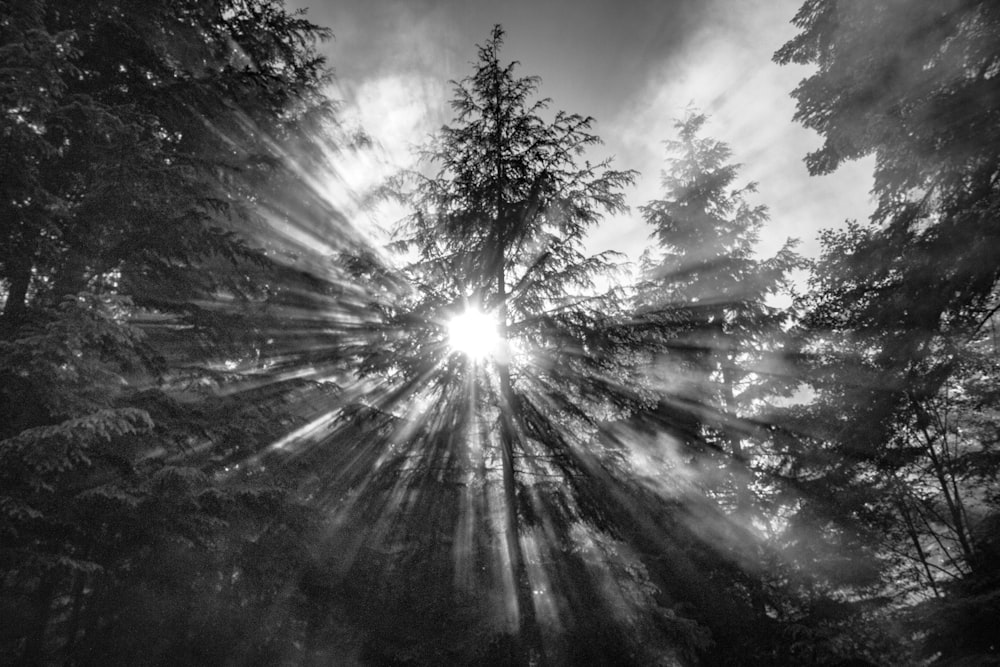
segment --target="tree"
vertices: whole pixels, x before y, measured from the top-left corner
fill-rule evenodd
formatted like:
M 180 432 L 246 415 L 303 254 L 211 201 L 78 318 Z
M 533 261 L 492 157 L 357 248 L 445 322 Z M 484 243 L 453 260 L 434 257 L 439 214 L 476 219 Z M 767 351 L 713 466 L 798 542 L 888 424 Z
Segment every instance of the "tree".
M 996 308 L 995 289 L 1000 269 L 988 250 L 997 243 L 996 209 L 1000 200 L 997 67 L 1000 54 L 992 37 L 1000 20 L 996 7 L 990 2 L 953 2 L 932 5 L 918 2 L 823 2 L 806 2 L 794 20 L 802 32 L 781 48 L 774 57 L 781 63 L 818 64 L 819 70 L 800 84 L 794 94 L 798 102 L 796 118 L 825 137 L 823 147 L 806 158 L 812 174 L 829 173 L 845 161 L 874 153 L 877 209 L 872 218 L 873 229 L 861 235 L 836 289 L 828 290 L 825 308 L 851 327 L 884 333 L 879 358 L 893 384 L 905 384 L 918 394 L 933 394 L 949 371 L 949 355 L 939 353 L 934 339 L 970 336 Z
M 42 0 L 0 3 L 0 153 L 0 290 L 4 303 L 0 326 L 0 543 L 4 569 L 0 653 L 7 662 L 43 663 L 59 659 L 134 662 L 156 647 L 190 651 L 203 640 L 182 613 L 154 615 L 146 591 L 153 590 L 178 609 L 262 609 L 275 600 L 264 589 L 294 590 L 294 572 L 283 572 L 284 580 L 254 574 L 267 568 L 265 554 L 253 565 L 243 560 L 245 548 L 276 534 L 308 533 L 308 513 L 262 472 L 238 479 L 226 472 L 314 415 L 301 406 L 303 394 L 328 392 L 280 366 L 295 358 L 284 349 L 292 335 L 317 343 L 323 330 L 307 314 L 301 327 L 288 323 L 287 312 L 307 313 L 336 292 L 329 272 L 290 270 L 286 249 L 258 245 L 263 215 L 303 218 L 261 184 L 267 179 L 309 192 L 286 150 L 305 145 L 332 109 L 321 93 L 326 71 L 312 44 L 328 33 L 271 1 L 176 3 L 168 7 L 143 1 L 82 3 Z M 318 217 L 335 212 L 313 193 L 298 204 Z M 189 573 L 160 567 L 160 550 L 192 565 Z M 251 653 L 272 638 L 265 634 L 239 645 Z M 246 615 L 244 629 L 264 615 Z
M 640 663 L 703 643 L 702 629 L 662 608 L 643 561 L 625 556 L 631 548 L 619 540 L 639 529 L 617 530 L 640 503 L 607 469 L 612 448 L 596 437 L 601 424 L 646 400 L 628 376 L 631 335 L 620 317 L 621 292 L 595 293 L 595 282 L 611 268 L 609 254 L 586 258 L 581 251 L 584 233 L 605 214 L 624 210 L 621 189 L 634 175 L 585 160 L 584 151 L 599 143 L 588 117 L 546 110 L 548 100 L 534 100 L 538 78 L 516 76 L 517 63 L 500 62 L 503 31 L 498 25 L 482 47 L 474 74 L 455 85 L 455 122 L 442 129 L 425 153 L 434 174 L 416 174 L 406 199 L 414 211 L 398 232 L 398 246 L 416 256 L 395 278 L 410 288 L 380 304 L 387 321 L 365 362 L 366 372 L 383 382 L 369 400 L 378 411 L 395 415 L 377 477 L 387 487 L 358 486 L 348 511 L 361 517 L 345 523 L 358 531 L 377 524 L 393 527 L 368 531 L 368 548 L 391 555 L 385 576 L 417 577 L 442 589 L 416 591 L 423 614 L 398 625 L 410 628 L 443 611 L 429 609 L 428 599 L 455 600 L 454 581 L 471 577 L 487 590 L 499 588 L 501 594 L 486 613 L 504 617 L 503 632 L 489 640 L 512 649 L 506 660 L 630 660 Z M 448 339 L 449 322 L 472 310 L 492 317 L 497 343 L 481 357 L 460 352 Z M 460 556 L 451 574 L 438 568 L 421 536 L 435 533 Z M 609 582 L 594 574 L 604 570 L 615 573 Z M 491 516 L 503 518 L 499 528 L 491 526 Z M 367 451 L 375 437 L 357 443 Z
M 868 227 L 852 223 L 843 232 L 829 232 L 806 307 L 807 374 L 818 392 L 815 409 L 807 418 L 818 436 L 812 453 L 827 463 L 822 482 L 835 489 L 845 516 L 893 537 L 880 545 L 879 555 L 897 565 L 887 567 L 892 593 L 901 601 L 911 585 L 932 597 L 943 593 L 941 583 L 965 570 L 957 586 L 947 586 L 983 603 L 976 612 L 958 600 L 954 618 L 971 627 L 995 622 L 995 551 L 990 541 L 971 537 L 992 524 L 992 512 L 969 512 L 965 502 L 984 509 L 983 481 L 991 478 L 991 437 L 983 437 L 965 406 L 974 395 L 979 409 L 990 409 L 991 362 L 981 356 L 982 336 L 996 314 L 1000 265 L 991 254 L 1000 236 L 996 212 L 1000 198 L 998 50 L 995 38 L 1000 18 L 995 2 L 822 2 L 805 2 L 794 21 L 801 32 L 776 53 L 776 61 L 818 65 L 818 70 L 797 87 L 798 119 L 824 136 L 824 145 L 806 158 L 811 173 L 829 173 L 845 161 L 874 154 L 877 208 Z M 938 629 L 932 631 L 941 660 L 987 656 L 992 649 L 957 631 L 950 646 Z
M 866 595 L 877 594 L 889 616 L 908 616 L 915 632 L 934 638 L 924 646 L 926 656 L 939 652 L 946 659 L 977 655 L 980 660 L 992 650 L 975 628 L 991 623 L 996 614 L 993 547 L 986 536 L 998 510 L 992 489 L 997 475 L 995 420 L 996 349 L 991 322 L 969 340 L 942 336 L 931 340 L 930 353 L 916 369 L 938 368 L 933 384 L 908 385 L 904 374 L 888 372 L 884 356 L 890 336 L 879 328 L 867 329 L 844 323 L 853 315 L 830 307 L 830 301 L 844 293 L 843 277 L 858 270 L 854 263 L 871 261 L 866 252 L 854 252 L 871 238 L 871 230 L 852 223 L 843 231 L 825 233 L 825 251 L 811 280 L 811 295 L 802 300 L 807 314 L 802 323 L 802 378 L 816 390 L 812 403 L 792 409 L 787 425 L 802 436 L 784 452 L 796 461 L 788 470 L 819 516 L 830 516 L 867 540 L 851 556 L 856 568 L 866 561 L 878 578 L 869 582 Z M 930 615 L 941 609 L 954 621 L 945 628 Z M 858 588 L 858 582 L 845 581 L 847 589 Z
M 321 62 L 301 42 L 326 33 L 309 23 L 270 9 L 268 3 L 252 3 L 229 16 L 221 3 L 193 3 L 183 8 L 163 9 L 135 1 L 123 6 L 100 3 L 64 7 L 56 2 L 31 2 L 5 8 L 5 53 L 8 59 L 6 131 L 26 148 L 9 143 L 11 179 L 4 178 L 8 225 L 2 267 L 9 289 L 5 303 L 7 326 L 15 325 L 14 314 L 25 311 L 30 293 L 36 303 L 54 302 L 110 275 L 137 281 L 139 275 L 169 276 L 172 266 L 187 266 L 195 257 L 245 257 L 253 253 L 227 230 L 226 215 L 247 219 L 247 188 L 276 158 L 266 142 L 295 123 L 294 104 L 313 104 L 322 81 Z M 48 74 L 46 80 L 12 75 L 25 70 Z
M 797 311 L 777 305 L 778 298 L 793 295 L 792 272 L 808 265 L 794 250 L 795 241 L 790 240 L 772 257 L 759 257 L 755 248 L 768 219 L 766 207 L 749 202 L 756 185 L 736 186 L 740 166 L 730 162 L 731 150 L 725 143 L 703 136 L 705 115 L 690 113 L 676 124 L 678 139 L 666 142 L 669 156 L 663 179 L 664 195 L 641 208 L 657 246 L 645 254 L 635 298 L 634 325 L 646 351 L 641 368 L 657 391 L 656 407 L 631 419 L 632 424 L 673 441 L 674 447 L 650 447 L 648 453 L 678 477 L 676 484 L 717 509 L 714 546 L 733 566 L 719 574 L 721 594 L 733 596 L 735 609 L 718 610 L 699 600 L 699 619 L 711 628 L 717 644 L 711 660 L 747 664 L 800 661 L 807 655 L 846 658 L 858 653 L 824 638 L 823 631 L 788 639 L 819 620 L 812 607 L 832 602 L 802 582 L 809 580 L 818 588 L 818 561 L 830 555 L 817 548 L 815 560 L 800 561 L 795 549 L 798 495 L 779 474 L 785 448 L 782 435 L 787 427 L 780 406 L 799 388 L 793 327 Z
M 733 189 L 739 166 L 726 162 L 732 153 L 726 144 L 699 135 L 708 117 L 693 113 L 676 123 L 680 138 L 666 143 L 672 156 L 662 179 L 666 198 L 650 202 L 642 208 L 644 219 L 652 228 L 661 256 L 647 251 L 643 261 L 643 279 L 636 296 L 637 320 L 653 337 L 672 373 L 684 377 L 684 390 L 670 393 L 661 403 L 661 410 L 671 412 L 695 410 L 699 433 L 688 433 L 729 457 L 733 488 L 733 506 L 748 519 L 751 511 L 749 458 L 744 450 L 744 438 L 761 425 L 757 420 L 769 397 L 786 396 L 794 389 L 794 380 L 785 375 L 780 341 L 791 315 L 768 300 L 791 291 L 789 273 L 806 265 L 793 251 L 795 241 L 788 241 L 773 258 L 759 259 L 754 254 L 760 231 L 767 220 L 766 207 L 749 205 L 745 197 L 755 191 L 755 183 Z
M 580 296 L 578 289 L 591 287 L 593 279 L 610 268 L 606 255 L 586 259 L 580 252 L 584 232 L 599 220 L 600 210 L 612 213 L 625 209 L 620 187 L 633 181 L 632 173 L 608 170 L 607 163 L 576 165 L 575 157 L 600 140 L 588 132 L 593 119 L 559 112 L 549 124 L 539 116 L 548 100 L 528 102 L 539 80 L 514 76 L 515 63 L 503 66 L 498 59 L 504 33 L 498 26 L 481 52 L 476 74 L 456 87 L 454 106 L 460 126 L 443 130 L 439 144 L 431 149 L 431 158 L 441 165 L 441 172 L 419 192 L 412 241 L 423 261 L 416 269 L 425 273 L 421 282 L 440 284 L 448 271 L 456 278 L 443 289 L 453 303 L 463 298 L 495 314 L 501 347 L 510 348 L 512 338 L 530 341 L 532 354 L 547 355 L 557 345 L 571 345 L 580 352 L 585 364 L 594 360 L 586 351 L 586 331 L 595 329 L 611 300 Z M 515 449 L 521 447 L 522 411 L 529 408 L 514 391 L 511 352 L 495 356 L 504 484 L 511 542 L 517 534 L 514 468 Z M 522 369 L 521 383 L 536 382 L 548 389 L 559 374 L 580 373 L 581 365 L 566 364 L 566 350 L 548 364 L 552 378 L 528 378 Z

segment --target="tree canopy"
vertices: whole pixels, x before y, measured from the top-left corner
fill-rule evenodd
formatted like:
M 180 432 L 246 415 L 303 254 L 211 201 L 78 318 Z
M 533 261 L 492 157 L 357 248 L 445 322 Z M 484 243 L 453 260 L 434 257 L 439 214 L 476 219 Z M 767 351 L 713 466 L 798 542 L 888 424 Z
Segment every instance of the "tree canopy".
M 817 71 L 796 88 L 797 119 L 824 136 L 824 145 L 806 159 L 812 173 L 828 173 L 846 161 L 873 153 L 876 159 L 874 192 L 879 204 L 868 225 L 852 222 L 843 230 L 824 233 L 824 253 L 814 270 L 809 292 L 803 300 L 804 375 L 819 393 L 811 409 L 802 409 L 794 421 L 802 434 L 796 455 L 813 480 L 839 494 L 843 520 L 889 532 L 889 540 L 871 539 L 871 551 L 882 559 L 892 595 L 911 594 L 930 598 L 924 609 L 947 610 L 948 630 L 930 630 L 915 624 L 934 658 L 942 663 L 995 660 L 995 650 L 979 629 L 996 620 L 995 549 L 989 533 L 997 512 L 995 495 L 994 440 L 970 424 L 969 399 L 981 414 L 992 414 L 993 349 L 986 344 L 996 323 L 998 266 L 994 253 L 998 235 L 997 89 L 1000 58 L 995 39 L 1000 15 L 992 2 L 819 2 L 806 2 L 793 21 L 801 32 L 777 52 L 775 60 L 817 65 Z M 969 627 L 969 635 L 956 629 L 951 620 Z M 952 636 L 954 644 L 940 644 L 941 635 Z
M 63 660 L 123 663 L 172 659 L 189 663 L 199 651 L 218 652 L 222 644 L 199 626 L 198 615 L 212 616 L 210 590 L 253 612 L 231 616 L 231 654 L 248 660 L 291 647 L 274 635 L 251 637 L 280 578 L 265 570 L 276 561 L 253 557 L 253 546 L 280 534 L 291 552 L 311 520 L 275 479 L 246 484 L 224 480 L 230 466 L 247 460 L 310 414 L 288 396 L 318 391 L 297 380 L 282 381 L 267 342 L 289 328 L 261 310 L 290 308 L 289 292 L 306 283 L 313 293 L 333 292 L 329 275 L 290 271 L 288 253 L 259 243 L 265 213 L 289 215 L 281 199 L 261 205 L 269 178 L 291 184 L 297 173 L 286 151 L 333 117 L 322 91 L 327 72 L 313 44 L 329 32 L 272 2 L 88 2 L 33 1 L 0 3 L 0 280 L 4 304 L 0 324 L 0 557 L 3 563 L 0 654 L 2 661 L 41 665 Z M 225 569 L 233 578 L 225 593 L 208 582 Z M 313 195 L 316 213 L 335 213 Z
M 820 233 L 821 255 L 807 262 L 790 239 L 771 256 L 759 252 L 771 219 L 754 182 L 743 184 L 732 146 L 708 135 L 710 118 L 694 109 L 675 122 L 657 195 L 631 211 L 628 198 L 642 175 L 603 158 L 593 117 L 554 110 L 539 80 L 505 57 L 503 27 L 493 27 L 465 78 L 452 82 L 451 117 L 417 152 L 418 164 L 363 195 L 394 197 L 406 210 L 385 247 L 376 247 L 358 212 L 339 209 L 339 174 L 364 162 L 372 139 L 342 126 L 318 43 L 332 34 L 277 0 L 0 1 L 0 662 L 18 664 L 963 665 L 996 663 L 1000 591 L 998 243 L 1000 8 L 980 0 L 807 0 L 793 21 L 799 31 L 774 58 L 816 68 L 795 90 L 798 120 L 824 139 L 805 164 L 818 177 L 862 156 L 875 156 L 875 214 Z M 632 215 L 647 226 L 651 239 L 638 267 L 612 252 L 588 254 L 588 234 Z

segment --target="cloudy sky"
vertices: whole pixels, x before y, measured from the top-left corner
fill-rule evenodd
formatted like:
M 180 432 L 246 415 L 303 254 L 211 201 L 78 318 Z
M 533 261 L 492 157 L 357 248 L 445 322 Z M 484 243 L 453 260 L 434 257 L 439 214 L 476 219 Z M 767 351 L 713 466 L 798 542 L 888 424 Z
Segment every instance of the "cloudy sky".
M 614 156 L 616 167 L 639 170 L 638 184 L 627 192 L 633 212 L 606 222 L 591 235 L 590 250 L 620 250 L 635 260 L 649 243 L 649 229 L 642 223 L 637 206 L 661 195 L 660 176 L 665 156 L 663 140 L 673 137 L 673 123 L 691 104 L 712 115 L 706 132 L 730 144 L 744 180 L 760 183 L 755 202 L 768 205 L 772 217 L 759 249 L 763 255 L 776 250 L 788 236 L 801 239 L 800 251 L 814 257 L 818 251 L 817 230 L 870 214 L 871 163 L 867 161 L 843 167 L 831 176 L 810 177 L 801 158 L 820 144 L 820 137 L 792 122 L 794 103 L 789 93 L 810 69 L 796 66 L 779 67 L 771 61 L 772 53 L 796 32 L 790 22 L 802 0 L 513 0 L 288 0 L 291 7 L 308 7 L 311 20 L 332 29 L 336 37 L 322 47 L 338 77 L 334 95 L 345 102 L 345 116 L 358 120 L 380 145 L 382 162 L 406 165 L 412 158 L 411 147 L 450 119 L 451 81 L 471 74 L 478 44 L 484 43 L 495 22 L 508 31 L 503 56 L 521 63 L 520 74 L 541 76 L 540 95 L 552 98 L 552 108 L 596 117 L 594 131 L 605 141 L 604 153 Z M 356 164 L 349 180 L 359 185 L 378 175 L 370 160 Z

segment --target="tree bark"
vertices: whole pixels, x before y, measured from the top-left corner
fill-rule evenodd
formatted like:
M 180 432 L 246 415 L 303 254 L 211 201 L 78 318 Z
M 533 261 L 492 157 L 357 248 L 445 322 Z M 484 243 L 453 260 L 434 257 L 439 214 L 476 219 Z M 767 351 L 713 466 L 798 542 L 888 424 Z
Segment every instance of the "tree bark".
M 53 595 L 57 582 L 56 576 L 50 572 L 41 575 L 40 581 L 32 598 L 32 608 L 31 612 L 33 616 L 31 627 L 26 640 L 23 656 L 23 664 L 33 666 L 45 664 L 44 655 L 45 636 L 49 620 Z
M 542 649 L 540 633 L 535 615 L 534 597 L 519 538 L 520 525 L 516 484 L 515 451 L 520 432 L 517 427 L 518 403 L 511 384 L 509 359 L 505 357 L 496 362 L 500 388 L 501 454 L 504 498 L 506 510 L 505 529 L 508 555 L 517 596 L 519 634 L 518 641 L 521 659 L 534 664 L 544 664 L 544 654 Z M 507 346 L 507 315 L 503 265 L 501 260 L 497 286 L 500 305 L 498 309 L 498 328 L 502 345 Z
M 519 434 L 516 424 L 518 406 L 511 382 L 507 322 L 506 258 L 505 253 L 508 240 L 507 228 L 508 222 L 504 194 L 506 176 L 503 158 L 504 145 L 502 100 L 498 72 L 494 70 L 495 119 L 494 138 L 494 164 L 496 179 L 494 196 L 495 216 L 493 234 L 496 243 L 492 251 L 496 258 L 495 273 L 498 335 L 503 349 L 501 358 L 496 362 L 500 391 L 501 450 L 504 502 L 506 508 L 505 529 L 508 555 L 516 593 L 518 620 L 517 652 L 519 660 L 525 664 L 544 664 L 544 654 L 534 609 L 534 598 L 519 537 L 520 532 L 514 458 Z
M 33 263 L 31 253 L 24 253 L 11 259 L 6 276 L 9 282 L 9 287 L 3 313 L 3 324 L 10 330 L 16 329 L 22 322 L 27 309 L 27 294 L 30 286 Z
M 81 623 L 82 614 L 86 597 L 85 592 L 86 588 L 87 574 L 81 571 L 75 574 L 72 595 L 73 599 L 71 613 L 66 634 L 66 640 L 63 649 L 66 659 L 66 664 L 71 664 L 74 650 Z
M 946 476 L 946 472 L 943 465 L 934 448 L 935 438 L 929 432 L 925 426 L 921 426 L 925 441 L 925 449 L 931 461 L 933 470 L 953 522 L 953 530 L 958 541 L 966 564 L 971 564 L 973 557 L 973 552 L 970 540 L 968 538 L 965 522 L 959 507 L 960 496 L 953 496 Z
M 753 525 L 755 514 L 753 491 L 750 486 L 750 468 L 740 435 L 733 430 L 739 418 L 732 374 L 729 368 L 723 367 L 720 371 L 723 382 L 723 393 L 724 425 L 726 436 L 730 449 L 730 472 L 733 479 L 735 498 L 735 517 L 747 534 L 757 537 Z M 766 603 L 763 584 L 758 571 L 750 571 L 746 573 L 750 603 L 758 620 L 766 618 Z M 755 543 L 747 544 L 746 553 L 754 553 L 754 567 L 762 570 L 761 554 Z M 728 351 L 722 364 L 735 364 L 734 352 Z
M 919 534 L 903 499 L 899 498 L 896 502 L 901 515 L 906 525 L 907 533 L 916 551 L 926 577 L 935 597 L 940 597 L 940 593 L 937 584 L 930 567 L 929 561 L 920 541 Z

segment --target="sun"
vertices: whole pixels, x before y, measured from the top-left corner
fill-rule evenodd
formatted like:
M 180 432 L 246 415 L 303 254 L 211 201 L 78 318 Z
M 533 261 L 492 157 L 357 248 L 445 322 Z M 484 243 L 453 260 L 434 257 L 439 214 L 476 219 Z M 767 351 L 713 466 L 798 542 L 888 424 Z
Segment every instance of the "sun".
M 494 355 L 500 350 L 501 342 L 495 317 L 475 308 L 471 308 L 454 316 L 447 324 L 449 345 L 452 350 L 463 354 L 473 360 L 479 361 Z

